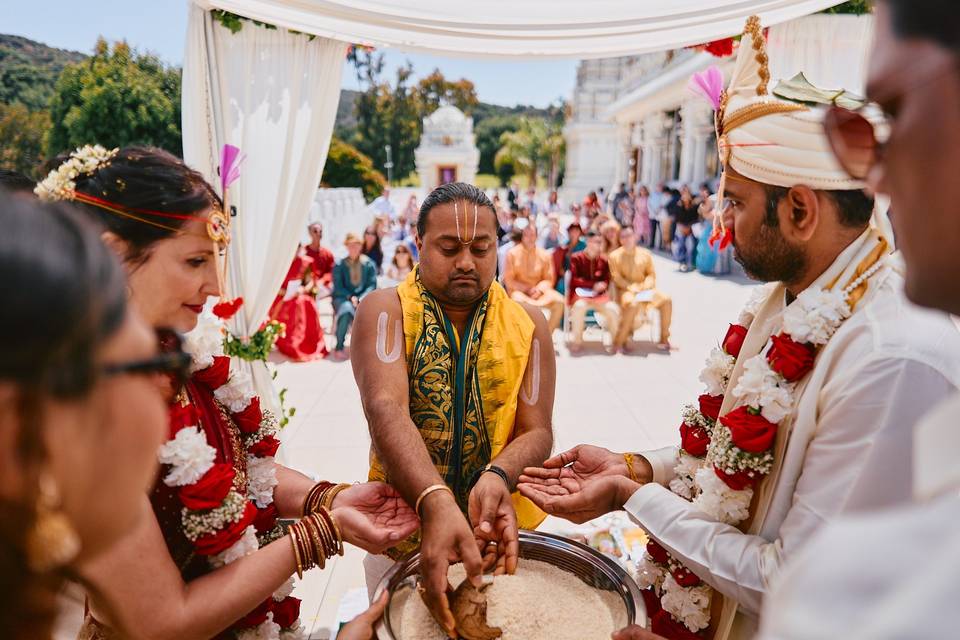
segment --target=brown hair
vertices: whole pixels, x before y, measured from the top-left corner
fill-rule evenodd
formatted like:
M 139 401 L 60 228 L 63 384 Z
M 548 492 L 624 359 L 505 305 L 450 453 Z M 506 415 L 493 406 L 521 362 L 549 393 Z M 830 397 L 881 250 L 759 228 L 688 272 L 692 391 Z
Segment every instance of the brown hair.
M 25 543 L 35 521 L 36 485 L 47 454 L 41 429 L 44 407 L 49 398 L 79 398 L 89 393 L 98 379 L 97 353 L 105 341 L 117 331 L 126 315 L 126 290 L 124 270 L 112 252 L 100 241 L 99 229 L 63 203 L 43 205 L 34 200 L 0 193 L 0 274 L 0 297 L 5 303 L 0 317 L 3 357 L 0 361 L 0 380 L 15 385 L 18 418 L 15 453 L 25 471 L 24 486 L 32 488 L 18 500 L 0 499 L 0 594 L 0 626 L 6 638 L 47 638 L 56 613 L 55 590 L 61 580 L 60 576 L 34 574 L 27 565 Z
M 222 201 L 200 173 L 185 165 L 182 160 L 163 150 L 151 147 L 131 146 L 121 148 L 111 161 L 90 174 L 79 175 L 75 180 L 77 192 L 103 200 L 126 210 L 138 210 L 136 216 L 146 222 L 114 213 L 94 205 L 76 202 L 77 207 L 127 243 L 129 251 L 125 259 L 134 262 L 146 259 L 153 244 L 172 235 L 185 224 L 186 220 L 168 215 L 189 217 L 204 212 L 212 207 L 222 207 Z M 47 168 L 54 169 L 67 159 L 67 155 L 63 154 L 49 163 Z M 151 214 L 143 210 L 155 212 L 162 215 Z

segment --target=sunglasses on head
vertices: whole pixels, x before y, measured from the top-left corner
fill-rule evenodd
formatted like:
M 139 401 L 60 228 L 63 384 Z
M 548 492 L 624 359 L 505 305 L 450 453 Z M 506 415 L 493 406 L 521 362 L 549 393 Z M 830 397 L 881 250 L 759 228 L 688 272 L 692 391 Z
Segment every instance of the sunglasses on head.
M 873 167 L 882 159 L 885 142 L 879 139 L 874 124 L 858 111 L 854 111 L 835 106 L 828 109 L 824 120 L 825 133 L 835 157 L 842 168 L 855 180 L 865 180 Z
M 183 337 L 173 329 L 165 328 L 156 329 L 159 351 L 155 357 L 121 363 L 108 364 L 103 367 L 103 375 L 110 376 L 129 374 L 149 375 L 154 374 L 165 374 L 170 376 L 178 387 L 184 385 L 189 379 L 192 359 L 183 349 Z

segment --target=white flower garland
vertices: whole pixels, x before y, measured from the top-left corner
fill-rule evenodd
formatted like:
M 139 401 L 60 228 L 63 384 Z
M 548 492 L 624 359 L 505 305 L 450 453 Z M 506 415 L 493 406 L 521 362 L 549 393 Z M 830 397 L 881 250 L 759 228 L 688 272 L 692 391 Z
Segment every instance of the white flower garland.
M 73 200 L 76 187 L 75 179 L 81 175 L 88 175 L 100 168 L 108 165 L 118 152 L 118 148 L 109 150 L 100 145 L 87 145 L 76 149 L 70 154 L 69 158 L 58 167 L 50 172 L 34 189 L 34 193 L 43 201 Z
M 183 486 L 193 484 L 202 478 L 213 465 L 216 457 L 216 450 L 207 443 L 206 437 L 198 426 L 191 426 L 179 430 L 173 439 L 162 445 L 159 451 L 159 460 L 161 464 L 171 465 L 170 471 L 164 478 L 164 483 L 170 486 Z

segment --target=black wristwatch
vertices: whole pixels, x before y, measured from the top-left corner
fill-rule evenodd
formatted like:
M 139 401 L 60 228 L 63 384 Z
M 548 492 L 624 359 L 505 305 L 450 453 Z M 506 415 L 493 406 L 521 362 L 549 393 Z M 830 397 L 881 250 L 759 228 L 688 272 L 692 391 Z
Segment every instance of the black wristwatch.
M 479 480 L 482 475 L 487 472 L 494 473 L 501 478 L 511 493 L 515 490 L 511 485 L 507 472 L 502 468 L 491 463 L 479 470 L 474 477 L 473 481 L 471 484 L 471 489 Z

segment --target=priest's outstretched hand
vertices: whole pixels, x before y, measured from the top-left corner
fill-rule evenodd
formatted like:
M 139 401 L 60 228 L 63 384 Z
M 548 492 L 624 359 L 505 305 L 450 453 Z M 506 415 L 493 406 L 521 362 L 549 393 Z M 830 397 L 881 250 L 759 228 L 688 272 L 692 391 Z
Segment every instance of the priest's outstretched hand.
M 332 512 L 342 532 L 344 541 L 359 547 L 374 554 L 381 553 L 416 531 L 420 523 L 414 511 L 393 488 L 382 482 L 367 482 L 357 484 L 339 493 L 334 500 Z

